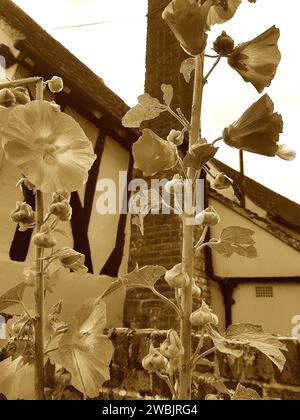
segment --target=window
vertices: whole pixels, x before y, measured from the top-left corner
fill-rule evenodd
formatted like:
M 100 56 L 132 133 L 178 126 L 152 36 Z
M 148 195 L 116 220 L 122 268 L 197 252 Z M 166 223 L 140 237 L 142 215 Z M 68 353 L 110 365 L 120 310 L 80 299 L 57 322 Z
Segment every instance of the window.
M 273 287 L 271 286 L 256 286 L 255 291 L 256 289 L 256 297 L 259 298 L 273 298 Z

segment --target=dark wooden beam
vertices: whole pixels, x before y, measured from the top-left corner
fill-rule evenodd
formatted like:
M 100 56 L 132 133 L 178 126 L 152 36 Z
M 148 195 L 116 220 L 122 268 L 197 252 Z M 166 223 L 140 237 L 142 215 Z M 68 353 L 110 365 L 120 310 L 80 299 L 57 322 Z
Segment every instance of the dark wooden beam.
M 126 230 L 126 226 L 128 215 L 127 210 L 125 214 L 121 214 L 119 221 L 117 234 L 115 246 L 111 254 L 106 263 L 102 269 L 100 274 L 109 276 L 113 277 L 117 277 L 119 272 L 123 257 L 123 253 L 125 244 Z M 133 158 L 131 154 L 129 165 L 127 182 L 129 183 L 132 179 L 133 175 Z M 128 183 L 126 189 L 124 193 L 126 198 L 126 203 L 129 203 L 131 193 L 128 190 Z
M 100 131 L 95 147 L 95 154 L 98 156 L 92 167 L 89 174 L 89 178 L 86 186 L 84 200 L 84 214 L 87 226 L 89 226 L 93 205 L 95 192 L 99 174 L 102 157 L 103 152 L 105 144 L 106 134 L 104 131 Z

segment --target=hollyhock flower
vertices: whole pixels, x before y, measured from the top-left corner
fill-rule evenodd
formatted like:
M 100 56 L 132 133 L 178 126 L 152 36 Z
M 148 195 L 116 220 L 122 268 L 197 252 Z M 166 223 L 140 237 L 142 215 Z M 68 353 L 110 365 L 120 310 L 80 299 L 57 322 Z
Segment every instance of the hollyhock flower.
M 242 1 L 240 0 L 213 0 L 213 4 L 209 12 L 207 22 L 209 26 L 211 26 L 215 24 L 221 24 L 229 20 L 233 17 Z
M 283 123 L 281 115 L 274 113 L 274 104 L 268 95 L 264 95 L 245 112 L 240 119 L 224 130 L 223 135 L 223 139 L 226 144 L 232 147 L 242 150 L 267 156 L 275 156 L 278 150 L 279 135 L 283 130 Z
M 135 164 L 134 168 L 143 171 L 144 176 L 152 176 L 159 172 L 173 168 L 177 163 L 178 159 L 177 148 L 174 144 L 162 139 L 149 129 L 144 129 L 142 135 L 133 146 L 133 152 Z
M 8 400 L 35 400 L 34 377 L 34 365 L 32 361 L 27 358 L 20 356 L 14 359 L 10 357 L 0 362 L 0 394 L 5 395 Z
M 278 48 L 278 40 L 281 32 L 274 26 L 249 42 L 243 43 L 236 47 L 228 59 L 229 65 L 238 72 L 245 81 L 252 83 L 260 94 L 266 87 L 270 85 L 276 73 L 277 68 L 281 59 L 281 54 Z
M 14 108 L 9 115 L 7 123 L 2 129 L 2 143 L 7 159 L 16 165 L 21 172 L 25 175 L 30 182 L 43 192 L 47 193 L 55 191 L 76 191 L 86 182 L 89 170 L 96 159 L 92 146 L 79 124 L 71 117 L 63 113 L 55 112 L 48 101 L 34 101 L 26 105 Z
M 207 37 L 206 31 L 209 29 L 207 23 L 207 18 L 212 4 L 212 0 L 207 0 L 203 5 L 195 0 L 173 0 L 165 9 L 162 16 L 172 31 L 184 50 L 191 55 L 198 55 L 202 53 L 206 45 Z

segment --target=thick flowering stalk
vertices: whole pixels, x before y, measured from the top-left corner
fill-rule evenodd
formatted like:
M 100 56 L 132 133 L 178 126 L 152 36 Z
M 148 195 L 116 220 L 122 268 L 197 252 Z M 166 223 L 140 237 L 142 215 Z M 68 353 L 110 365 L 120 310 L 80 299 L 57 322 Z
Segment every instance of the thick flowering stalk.
M 44 248 L 36 245 L 36 278 L 35 285 L 36 283 L 35 298 L 35 309 L 37 316 L 35 323 L 35 391 L 37 400 L 45 400 L 44 391 L 44 289 L 44 275 L 43 264 Z M 39 233 L 42 227 L 44 215 L 43 194 L 40 190 L 36 190 L 36 232 Z M 37 99 L 42 101 L 43 97 L 43 79 L 37 83 Z
M 182 297 L 183 316 L 181 322 L 181 327 L 180 336 L 182 345 L 185 351 L 181 359 L 181 363 L 179 381 L 179 399 L 184 400 L 191 400 L 191 367 L 192 345 L 192 327 L 190 321 L 190 317 L 192 313 L 193 289 L 193 280 L 194 261 L 193 250 L 194 230 L 193 225 L 189 225 L 188 220 L 190 215 L 184 214 L 183 219 L 183 243 L 182 256 L 183 272 L 186 273 L 190 280 L 189 285 L 183 290 Z M 201 117 L 203 86 L 203 69 L 204 57 L 202 53 L 196 57 L 196 64 L 194 86 L 192 114 L 191 127 L 189 146 L 190 149 L 196 144 L 201 136 Z M 188 179 L 194 179 L 195 171 L 192 167 L 188 169 Z

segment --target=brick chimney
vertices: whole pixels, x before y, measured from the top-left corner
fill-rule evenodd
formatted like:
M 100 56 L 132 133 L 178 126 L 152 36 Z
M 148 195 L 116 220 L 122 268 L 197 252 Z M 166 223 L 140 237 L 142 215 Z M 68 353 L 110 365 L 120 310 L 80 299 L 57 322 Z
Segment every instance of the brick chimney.
M 187 84 L 179 71 L 182 61 L 188 58 L 187 54 L 182 50 L 173 34 L 162 18 L 162 12 L 170 0 L 148 0 L 148 24 L 146 62 L 146 73 L 145 92 L 156 98 L 162 99 L 161 84 L 171 84 L 174 89 L 174 98 L 172 104 L 173 109 L 180 108 L 186 117 L 190 120 L 190 115 L 192 100 L 192 83 Z M 145 219 L 145 235 L 141 236 L 138 226 L 132 226 L 131 233 L 130 259 L 133 269 L 137 262 L 140 268 L 146 265 L 161 265 L 169 269 L 181 261 L 182 230 L 181 219 L 175 215 L 148 215 Z M 146 328 L 167 329 L 177 326 L 176 317 L 173 310 L 156 298 L 150 290 L 138 289 L 132 289 L 127 292 L 124 319 L 124 326 L 132 328 Z M 182 129 L 174 117 L 164 114 L 152 121 L 144 124 L 165 139 L 172 128 Z M 195 263 L 195 278 L 202 291 L 204 297 L 209 301 L 209 292 L 205 275 L 203 258 L 200 256 Z M 175 297 L 174 293 L 163 279 L 157 286 L 160 292 L 171 298 Z
M 193 91 L 191 82 L 189 86 L 179 72 L 181 64 L 188 56 L 182 49 L 167 25 L 162 18 L 162 13 L 164 9 L 171 0 L 148 0 L 148 23 L 147 40 L 146 63 L 146 72 L 145 91 L 154 97 L 162 98 L 161 84 L 171 84 L 174 89 L 174 97 L 172 105 L 174 109 L 180 107 L 186 117 L 190 120 L 190 115 Z M 165 114 L 162 115 L 147 125 L 163 137 L 167 136 L 171 128 L 182 129 L 179 123 L 171 116 L 166 118 Z

